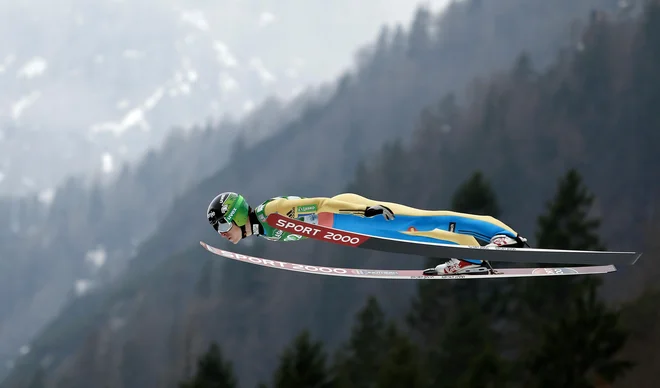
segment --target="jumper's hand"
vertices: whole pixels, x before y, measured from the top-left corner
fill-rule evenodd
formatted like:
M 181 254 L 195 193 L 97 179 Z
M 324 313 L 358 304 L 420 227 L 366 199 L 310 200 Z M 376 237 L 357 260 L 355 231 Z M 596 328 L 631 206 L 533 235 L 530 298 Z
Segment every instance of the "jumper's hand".
M 380 205 L 366 207 L 364 215 L 369 218 L 373 217 L 377 215 L 383 215 L 384 218 L 389 221 L 394 219 L 394 215 L 392 211 L 388 208 L 384 206 Z

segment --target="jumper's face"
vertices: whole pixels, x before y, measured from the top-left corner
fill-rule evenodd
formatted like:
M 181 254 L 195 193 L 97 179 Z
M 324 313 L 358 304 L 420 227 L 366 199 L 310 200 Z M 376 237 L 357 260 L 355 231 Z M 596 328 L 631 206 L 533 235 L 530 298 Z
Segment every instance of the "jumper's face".
M 242 239 L 242 232 L 240 228 L 235 224 L 232 221 L 230 229 L 226 232 L 218 232 L 220 235 L 228 240 L 233 243 L 236 244 Z

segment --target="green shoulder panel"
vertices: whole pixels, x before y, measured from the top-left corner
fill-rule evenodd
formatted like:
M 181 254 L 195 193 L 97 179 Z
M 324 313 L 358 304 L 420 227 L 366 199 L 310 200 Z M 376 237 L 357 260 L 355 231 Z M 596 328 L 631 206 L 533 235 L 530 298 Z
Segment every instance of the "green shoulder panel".
M 301 199 L 305 197 L 291 196 L 278 196 L 265 201 L 255 208 L 255 213 L 264 230 L 264 235 L 260 236 L 273 241 L 297 241 L 307 238 L 305 237 L 287 232 L 271 227 L 266 221 L 266 217 L 264 213 L 265 205 L 273 200 L 281 198 L 288 199 Z M 318 223 L 318 214 L 305 214 L 296 218 L 298 220 L 314 224 Z

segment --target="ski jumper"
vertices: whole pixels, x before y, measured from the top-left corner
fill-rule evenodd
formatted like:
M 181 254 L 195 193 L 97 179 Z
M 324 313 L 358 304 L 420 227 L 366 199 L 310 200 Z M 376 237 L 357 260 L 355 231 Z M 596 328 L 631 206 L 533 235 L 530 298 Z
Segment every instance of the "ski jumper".
M 306 237 L 285 232 L 272 227 L 265 222 L 266 217 L 273 212 L 306 222 L 367 235 L 413 241 L 477 246 L 488 244 L 494 235 L 501 234 L 516 238 L 517 233 L 507 225 L 493 217 L 449 211 L 423 210 L 395 203 L 372 200 L 352 193 L 344 193 L 330 198 L 322 197 L 304 198 L 293 196 L 285 196 L 272 198 L 257 206 L 255 213 L 263 228 L 263 237 L 270 240 L 283 241 L 296 241 Z M 364 217 L 364 212 L 367 206 L 383 205 L 391 209 L 395 216 L 393 220 L 387 220 L 379 216 L 368 218 Z

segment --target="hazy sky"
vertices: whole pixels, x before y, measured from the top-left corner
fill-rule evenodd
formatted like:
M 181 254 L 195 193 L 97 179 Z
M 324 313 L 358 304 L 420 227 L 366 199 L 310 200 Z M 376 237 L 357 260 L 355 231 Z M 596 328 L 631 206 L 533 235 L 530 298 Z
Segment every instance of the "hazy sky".
M 65 174 L 87 170 L 110 171 L 124 160 L 133 159 L 150 146 L 157 145 L 173 126 L 189 127 L 223 115 L 241 116 L 269 95 L 292 97 L 307 86 L 333 80 L 352 63 L 355 50 L 375 40 L 381 25 L 400 22 L 408 26 L 418 2 L 398 0 L 265 0 L 100 0 L 24 0 L 0 2 L 0 193 L 37 190 L 52 186 Z M 448 0 L 423 2 L 437 11 Z M 41 161 L 37 164 L 33 157 L 20 156 L 39 154 Z

